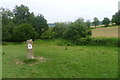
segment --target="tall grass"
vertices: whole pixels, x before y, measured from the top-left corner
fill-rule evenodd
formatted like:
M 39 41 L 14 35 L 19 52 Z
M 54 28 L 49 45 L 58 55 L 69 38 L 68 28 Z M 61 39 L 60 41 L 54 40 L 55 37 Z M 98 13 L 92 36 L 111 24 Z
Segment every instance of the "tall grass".
M 116 47 L 120 47 L 120 39 L 118 38 L 113 38 L 103 37 L 99 37 L 95 38 L 91 37 L 89 38 L 82 38 L 78 39 L 75 41 L 69 41 L 71 40 L 67 41 L 69 40 L 59 39 L 45 40 L 37 40 L 33 43 L 38 44 L 39 43 L 48 45 L 52 45 L 65 46 L 81 45 L 85 45 L 88 46 L 86 45 L 91 46 L 105 46 Z
M 81 45 L 85 46 L 83 45 L 88 46 L 105 46 L 116 47 L 120 47 L 120 38 L 116 38 L 106 37 L 94 37 L 96 38 L 92 37 L 88 37 L 90 38 L 82 38 L 75 40 L 77 41 L 73 41 L 62 39 L 46 39 L 42 40 L 44 39 L 39 39 L 34 41 L 34 44 L 40 44 L 38 43 L 46 45 L 51 45 L 66 46 L 72 46 L 77 45 Z M 19 45 L 20 43 L 15 43 L 15 42 L 10 43 L 8 42 L 4 42 L 4 45 L 9 45 L 7 44 L 12 45 L 14 44 Z M 22 42 L 24 43 L 21 43 L 22 44 L 26 43 L 27 42 Z
M 55 45 L 62 46 L 69 45 L 67 46 L 71 45 L 74 45 L 72 42 L 64 39 L 59 39 L 61 38 L 57 39 L 48 39 L 42 40 L 38 39 L 40 40 L 35 40 L 34 44 L 38 44 L 39 43 L 47 45 Z

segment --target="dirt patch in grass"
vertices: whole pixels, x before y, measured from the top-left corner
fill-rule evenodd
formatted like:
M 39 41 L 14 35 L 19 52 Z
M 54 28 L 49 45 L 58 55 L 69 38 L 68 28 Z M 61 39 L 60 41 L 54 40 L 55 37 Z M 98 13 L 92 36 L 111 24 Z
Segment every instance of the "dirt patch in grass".
M 16 65 L 26 64 L 24 62 L 18 59 L 15 59 L 14 61 Z
M 35 57 L 35 59 L 41 62 L 45 62 L 46 60 L 46 58 L 42 57 Z
M 46 58 L 42 57 L 35 57 L 35 59 L 27 59 L 23 60 L 17 59 L 14 60 L 14 63 L 17 65 L 27 64 L 31 66 L 35 64 L 40 64 L 38 63 L 46 62 Z

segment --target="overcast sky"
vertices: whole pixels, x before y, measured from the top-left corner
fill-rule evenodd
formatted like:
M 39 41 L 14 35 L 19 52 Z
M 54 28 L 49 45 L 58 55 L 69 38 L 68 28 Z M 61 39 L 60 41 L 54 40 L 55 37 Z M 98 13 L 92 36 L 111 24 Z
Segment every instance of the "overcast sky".
M 86 20 L 88 19 L 92 21 L 94 17 L 98 17 L 101 20 L 103 20 L 104 17 L 109 17 L 111 20 L 112 15 L 116 13 L 118 10 L 118 1 L 120 0 L 0 0 L 0 7 L 2 7 L 7 8 L 12 10 L 15 6 L 15 5 L 19 5 L 23 4 L 29 7 L 30 11 L 30 12 L 34 12 L 36 14 L 41 13 L 39 14 L 45 15 L 43 16 L 47 19 L 48 23 L 59 22 L 73 21 L 77 19 L 78 18 L 82 17 Z

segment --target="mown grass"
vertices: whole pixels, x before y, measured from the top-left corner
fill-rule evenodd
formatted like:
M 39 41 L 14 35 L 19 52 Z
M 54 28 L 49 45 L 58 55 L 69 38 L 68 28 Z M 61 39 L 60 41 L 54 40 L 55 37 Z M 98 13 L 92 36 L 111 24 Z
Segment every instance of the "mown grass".
M 67 46 L 67 50 L 65 45 L 64 47 L 64 41 L 58 40 L 39 40 L 35 41 L 33 46 L 35 57 L 36 57 L 40 56 L 45 58 L 47 60 L 42 62 L 36 63 L 34 65 L 34 60 L 32 63 L 28 61 L 26 61 L 26 43 L 16 44 L 9 44 L 5 45 L 1 48 L 3 48 L 3 78 L 117 78 L 118 76 L 118 49 L 117 47 L 113 47 L 95 46 Z M 25 60 L 27 63 L 22 64 Z M 18 61 L 17 65 L 16 62 L 16 61 Z

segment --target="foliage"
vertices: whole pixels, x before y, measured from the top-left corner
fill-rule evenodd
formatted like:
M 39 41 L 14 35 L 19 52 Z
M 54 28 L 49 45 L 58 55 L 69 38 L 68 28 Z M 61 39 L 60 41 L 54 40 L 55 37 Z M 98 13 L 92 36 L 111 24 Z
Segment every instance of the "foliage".
M 112 23 L 117 23 L 115 24 L 120 25 L 120 10 L 112 16 Z
M 15 41 L 22 42 L 20 41 L 25 41 L 29 39 L 35 39 L 36 38 L 36 34 L 37 34 L 32 26 L 33 25 L 27 24 L 23 24 L 19 26 L 15 28 L 14 27 L 13 34 L 14 32 L 14 37 L 13 37 Z
M 86 24 L 89 28 L 91 25 L 91 24 L 90 20 L 88 20 L 87 19 Z
M 101 22 L 107 27 L 109 25 L 110 21 L 110 19 L 106 17 L 107 18 L 103 18 L 105 19 Z
M 35 30 L 39 33 L 39 37 L 40 39 L 41 34 L 45 32 L 48 28 L 47 21 L 44 17 L 44 16 L 40 14 L 40 15 L 35 16 L 32 23 L 34 28 L 35 28 Z
M 29 12 L 29 8 L 26 6 L 22 4 L 22 5 L 18 6 L 16 5 L 15 8 L 13 9 L 13 11 L 10 11 L 9 9 L 2 8 L 0 10 L 2 10 L 2 36 L 4 37 L 2 39 L 3 41 L 20 41 L 20 39 L 17 38 L 14 38 L 14 37 L 18 37 L 18 36 L 14 36 L 15 34 L 13 33 L 13 30 L 16 30 L 15 33 L 18 33 L 20 37 L 23 36 L 25 31 L 19 33 L 19 30 L 16 30 L 18 27 L 27 23 L 28 24 L 31 25 L 32 28 L 34 28 L 35 35 L 34 35 L 35 37 L 31 36 L 33 38 L 35 39 L 41 38 L 41 34 L 44 33 L 48 29 L 47 21 L 42 14 L 35 16 L 33 12 Z M 28 39 L 28 38 L 25 38 L 25 36 L 24 36 L 24 40 Z M 21 41 L 23 41 L 23 37 Z M 23 27 L 23 30 L 24 30 L 24 27 Z M 16 32 L 16 31 L 18 31 L 18 32 Z M 14 39 L 17 39 L 17 40 Z M 22 34 L 20 35 L 20 34 Z M 29 35 L 29 34 L 27 36 Z M 25 27 L 26 28 L 26 27 Z M 31 28 L 30 28 L 31 29 Z M 26 30 L 27 31 L 27 30 Z M 13 34 L 14 34 L 14 35 Z
M 74 41 L 78 39 L 83 37 L 87 37 L 91 35 L 91 31 L 89 27 L 85 24 L 84 19 L 80 18 L 78 19 L 73 23 L 70 23 L 69 27 L 68 28 L 64 33 L 64 38 L 67 39 Z
M 97 17 L 94 17 L 94 19 L 93 23 L 95 27 L 95 29 L 98 24 L 99 26 L 99 21 Z
M 68 40 L 75 41 L 75 40 L 80 38 L 83 37 L 87 37 L 91 35 L 90 25 L 89 27 L 86 23 L 86 21 L 85 23 L 83 18 L 80 18 L 76 20 L 77 21 L 66 23 L 58 23 L 60 22 L 55 23 L 55 26 L 51 28 L 48 29 L 50 30 L 48 30 L 44 33 L 43 33 L 41 37 L 44 38 L 48 39 L 47 38 L 49 39 L 56 38 L 63 38 Z
M 101 37 L 99 38 L 83 38 L 79 39 L 76 41 L 76 45 L 84 45 L 97 46 L 111 46 L 118 47 L 119 46 L 120 48 L 120 43 L 119 45 L 120 40 L 117 38 L 108 38 L 102 37 L 104 38 Z
M 14 23 L 9 21 L 10 22 L 6 25 L 3 24 L 2 27 L 2 40 L 5 41 L 13 41 L 13 30 L 16 26 Z
M 54 38 L 56 34 L 53 30 L 53 28 L 50 28 L 44 32 L 41 36 L 42 39 L 53 39 Z
M 1 8 L 2 12 L 2 40 L 5 41 L 12 41 L 13 39 L 13 29 L 17 26 L 13 23 L 12 19 L 13 15 L 13 13 L 8 9 Z
M 63 34 L 67 28 L 68 24 L 66 23 L 60 22 L 62 23 L 58 22 L 54 24 L 56 25 L 53 27 L 53 31 L 56 33 L 55 38 L 62 38 L 63 36 Z
M 30 38 L 37 39 L 48 39 L 59 38 L 63 38 L 69 40 L 70 40 L 76 43 L 76 40 L 82 38 L 91 36 L 91 32 L 90 27 L 91 23 L 90 20 L 87 20 L 85 23 L 83 18 L 80 18 L 73 22 L 65 23 L 61 22 L 63 23 L 58 22 L 54 24 L 56 25 L 52 28 L 49 28 L 47 22 L 47 21 L 42 14 L 35 15 L 33 12 L 30 12 L 28 7 L 22 4 L 23 5 L 18 6 L 16 5 L 12 12 L 8 9 L 1 8 L 2 10 L 2 21 L 3 25 L 2 34 L 3 38 L 1 39 L 4 41 L 23 41 Z M 116 23 L 117 24 L 119 24 L 120 19 L 119 18 L 120 11 L 114 15 L 112 21 Z M 93 23 L 95 26 L 95 27 L 101 23 L 98 19 L 99 18 L 95 17 Z M 103 25 L 104 24 L 107 26 L 109 22 L 109 20 L 105 18 L 103 21 Z M 27 28 L 29 27 L 30 29 Z
M 84 46 L 99 46 L 114 47 L 120 47 L 120 38 L 114 38 L 110 37 L 112 38 L 107 37 L 109 38 L 105 37 L 98 37 L 94 38 L 92 37 L 89 37 L 85 38 L 81 38 L 76 40 L 76 43 L 73 43 L 73 41 L 62 39 L 61 38 L 57 39 L 51 39 L 47 40 L 49 39 L 41 40 L 43 39 L 37 40 L 36 39 L 34 43 L 37 44 L 39 43 L 47 45 L 53 45 L 64 46 L 68 45 L 66 46 L 70 45 L 68 46 L 77 46 L 75 45 Z
M 36 16 L 35 16 L 33 12 L 31 13 L 29 12 L 29 8 L 27 6 L 21 5 L 20 6 L 16 6 L 14 10 L 13 9 L 15 17 L 13 19 L 15 23 L 20 24 L 27 23 L 32 24 L 32 25 L 39 34 L 39 37 L 37 38 L 40 38 L 41 34 L 47 30 L 48 28 L 47 21 L 42 14 L 40 14 Z
M 24 23 L 28 23 L 29 21 L 30 14 L 29 9 L 26 5 L 25 7 L 23 4 L 19 6 L 16 5 L 14 9 L 13 8 L 13 12 L 15 17 L 13 19 L 15 23 L 19 25 Z

